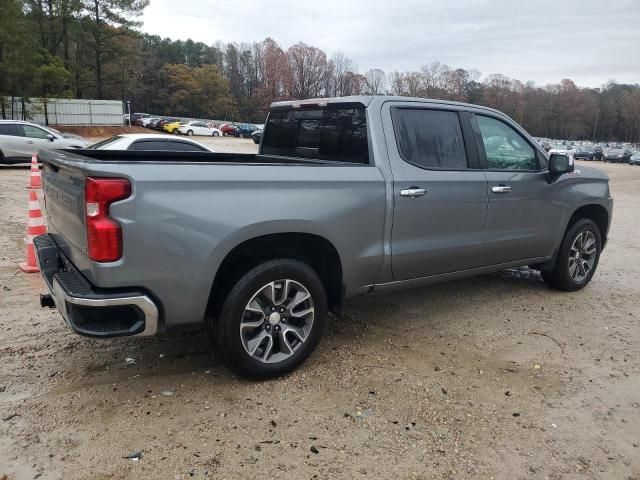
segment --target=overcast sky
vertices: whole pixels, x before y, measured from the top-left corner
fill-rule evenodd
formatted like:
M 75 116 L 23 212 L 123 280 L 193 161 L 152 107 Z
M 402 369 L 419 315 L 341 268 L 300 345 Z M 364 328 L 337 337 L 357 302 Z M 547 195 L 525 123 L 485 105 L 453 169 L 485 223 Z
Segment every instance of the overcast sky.
M 484 74 L 499 73 L 524 81 L 532 80 L 541 85 L 571 77 L 578 85 L 597 87 L 611 79 L 624 83 L 640 83 L 640 0 L 325 0 L 152 0 L 143 17 L 143 31 L 174 39 L 191 39 L 211 44 L 217 41 L 251 42 L 273 37 L 284 49 L 300 41 L 323 49 L 329 56 L 338 50 L 352 59 L 362 73 L 370 68 L 379 67 L 387 72 L 419 69 L 421 65 L 437 60 L 452 67 L 475 68 Z

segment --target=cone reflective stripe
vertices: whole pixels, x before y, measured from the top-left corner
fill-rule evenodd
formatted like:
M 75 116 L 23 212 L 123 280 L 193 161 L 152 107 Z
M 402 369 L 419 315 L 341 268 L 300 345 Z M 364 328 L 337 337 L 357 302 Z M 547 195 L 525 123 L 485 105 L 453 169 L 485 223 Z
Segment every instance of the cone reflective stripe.
M 42 188 L 41 172 L 38 166 L 37 154 L 33 153 L 32 155 L 29 188 Z
M 46 233 L 46 225 L 41 211 L 36 189 L 29 189 L 29 204 L 26 247 L 26 262 L 20 263 L 20 268 L 23 272 L 30 273 L 38 272 L 40 271 L 37 265 L 33 243 L 35 237 Z

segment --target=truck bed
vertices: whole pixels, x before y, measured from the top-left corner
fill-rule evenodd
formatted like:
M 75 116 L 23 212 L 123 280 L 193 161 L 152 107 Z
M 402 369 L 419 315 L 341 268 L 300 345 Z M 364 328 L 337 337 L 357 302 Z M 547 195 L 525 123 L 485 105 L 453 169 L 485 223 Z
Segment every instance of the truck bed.
M 65 149 L 61 150 L 41 151 L 38 157 L 43 161 L 63 158 L 68 160 L 85 161 L 96 161 L 114 163 L 138 163 L 142 162 L 165 163 L 204 163 L 262 165 L 320 165 L 324 164 L 333 165 L 361 165 L 356 163 L 342 162 L 335 162 L 324 160 L 254 154 L 199 152 L 148 151 L 105 150 L 89 149 Z
M 252 238 L 287 233 L 322 236 L 344 254 L 344 271 L 354 272 L 357 277 L 344 276 L 348 285 L 360 286 L 370 284 L 380 267 L 386 202 L 386 184 L 380 169 L 366 164 L 251 154 L 105 151 L 87 150 L 52 150 L 40 152 L 49 231 L 52 240 L 77 271 L 97 290 L 133 290 L 145 293 L 156 300 L 161 313 L 159 328 L 202 321 L 215 274 L 220 264 L 233 248 Z M 131 197 L 109 204 L 109 216 L 122 227 L 123 253 L 119 261 L 102 263 L 91 261 L 88 255 L 85 203 L 86 178 L 128 178 L 132 188 Z M 345 290 L 345 295 L 359 293 Z

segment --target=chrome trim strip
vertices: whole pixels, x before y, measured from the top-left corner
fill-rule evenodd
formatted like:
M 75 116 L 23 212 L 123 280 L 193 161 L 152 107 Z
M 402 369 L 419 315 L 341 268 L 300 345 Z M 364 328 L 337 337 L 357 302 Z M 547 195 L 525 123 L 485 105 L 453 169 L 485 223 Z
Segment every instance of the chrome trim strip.
M 158 319 L 159 315 L 157 307 L 151 299 L 145 295 L 115 298 L 95 299 L 89 299 L 68 295 L 58 281 L 54 278 L 51 294 L 58 309 L 62 315 L 66 323 L 71 326 L 66 309 L 66 302 L 78 305 L 94 307 L 104 307 L 133 305 L 138 307 L 143 312 L 145 320 L 145 329 L 141 333 L 130 336 L 141 337 L 146 337 L 155 335 L 158 330 Z

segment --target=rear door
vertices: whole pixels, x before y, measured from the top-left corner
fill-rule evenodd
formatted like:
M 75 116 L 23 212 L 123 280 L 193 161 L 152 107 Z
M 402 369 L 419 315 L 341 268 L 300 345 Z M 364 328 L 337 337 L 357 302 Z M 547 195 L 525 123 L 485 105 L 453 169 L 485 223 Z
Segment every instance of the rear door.
M 395 280 L 405 280 L 458 271 L 484 265 L 484 229 L 487 210 L 487 183 L 485 175 L 480 166 L 468 115 L 452 106 L 389 102 L 383 106 L 382 116 L 393 178 L 393 197 L 394 209 L 392 233 L 392 267 Z
M 30 155 L 25 155 L 25 142 L 27 141 L 22 134 L 22 131 L 18 124 L 14 123 L 0 123 L 0 149 L 7 162 L 21 161 L 28 158 Z
M 194 128 L 194 133 L 197 135 L 205 135 L 205 136 L 210 134 L 210 132 L 208 128 L 205 123 L 201 122 L 200 122 L 193 124 Z
M 558 191 L 561 187 L 560 182 L 549 183 L 547 173 L 547 159 L 519 129 L 500 116 L 482 113 L 472 115 L 472 125 L 476 134 L 477 144 L 481 162 L 486 171 L 489 201 L 486 227 L 487 259 L 493 264 L 498 264 L 550 256 L 553 250 L 562 218 L 562 206 L 557 201 L 560 196 Z

